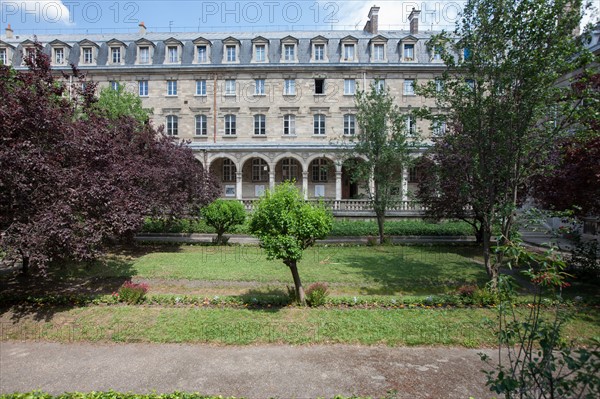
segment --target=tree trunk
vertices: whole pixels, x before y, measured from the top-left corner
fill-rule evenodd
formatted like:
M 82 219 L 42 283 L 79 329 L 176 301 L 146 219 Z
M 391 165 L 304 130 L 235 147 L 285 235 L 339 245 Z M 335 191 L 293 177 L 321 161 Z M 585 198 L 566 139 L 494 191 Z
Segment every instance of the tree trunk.
M 29 273 L 30 264 L 30 260 L 29 256 L 23 255 L 22 256 L 22 269 L 21 271 L 23 275 L 28 275 Z
M 474 227 L 475 232 L 476 242 L 478 244 L 482 244 L 483 242 L 483 230 L 482 226 L 478 227 Z
M 486 226 L 482 224 L 481 228 L 482 232 L 483 250 L 484 263 L 487 274 L 491 282 L 492 287 L 494 290 L 497 286 L 498 274 L 498 268 L 495 262 L 492 262 L 491 257 L 491 230 Z
M 301 305 L 306 305 L 306 300 L 304 290 L 300 278 L 297 267 L 297 261 L 291 260 L 286 262 L 290 269 L 293 277 L 296 292 L 296 296 L 298 300 Z
M 384 242 L 384 234 L 385 234 L 384 230 L 385 214 L 383 214 L 377 213 L 377 220 L 379 236 L 379 244 L 383 244 Z

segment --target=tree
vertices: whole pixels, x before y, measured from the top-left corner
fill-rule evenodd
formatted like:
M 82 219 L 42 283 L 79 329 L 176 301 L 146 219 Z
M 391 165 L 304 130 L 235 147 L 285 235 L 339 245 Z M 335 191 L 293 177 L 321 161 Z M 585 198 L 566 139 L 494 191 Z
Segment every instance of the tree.
M 257 236 L 266 252 L 268 259 L 281 259 L 285 265 L 289 267 L 293 277 L 297 299 L 302 305 L 306 303 L 305 295 L 297 268 L 297 262 L 302 259 L 303 251 L 314 244 L 317 239 L 325 238 L 331 229 L 333 221 L 332 214 L 321 205 L 314 205 L 304 200 L 297 188 L 291 182 L 286 182 L 277 186 L 273 191 L 268 190 L 258 202 L 250 220 L 249 229 L 250 233 Z
M 447 131 L 433 151 L 449 146 L 462 152 L 461 158 L 469 178 L 462 189 L 463 203 L 471 205 L 481 224 L 485 268 L 492 282 L 497 280 L 501 257 L 492 262 L 491 242 L 492 227 L 498 225 L 501 232 L 501 242 L 510 240 L 515 227 L 515 211 L 525 192 L 524 186 L 546 158 L 560 136 L 564 134 L 570 117 L 556 119 L 557 107 L 562 108 L 560 114 L 567 116 L 571 114 L 572 105 L 569 101 L 561 102 L 565 89 L 556 85 L 558 78 L 591 60 L 581 41 L 574 38 L 572 33 L 578 26 L 581 19 L 581 0 L 471 0 L 466 7 L 453 37 L 445 33 L 433 37 L 430 46 L 441 53 L 447 69 L 438 82 L 432 82 L 420 90 L 423 95 L 436 98 L 436 108 L 428 110 L 430 119 L 439 118 L 438 112 L 444 114 L 447 122 Z M 439 195 L 450 205 L 454 197 L 445 197 L 446 191 L 438 191 Z M 451 205 L 449 216 L 455 213 Z
M 397 188 L 402 175 L 402 169 L 408 167 L 410 161 L 409 152 L 417 137 L 416 132 L 409 132 L 406 126 L 406 115 L 402 114 L 387 88 L 383 89 L 372 86 L 368 92 L 358 91 L 355 100 L 357 110 L 356 115 L 359 130 L 348 151 L 347 158 L 360 160 L 351 164 L 352 181 L 364 182 L 364 187 L 377 219 L 380 244 L 384 239 L 384 226 L 386 210 L 394 203 L 393 190 Z M 373 185 L 369 184 L 372 179 Z
M 116 240 L 131 239 L 143 222 L 143 217 L 151 213 L 165 213 L 182 214 L 212 201 L 218 195 L 215 184 L 195 159 L 191 150 L 158 133 L 148 124 L 142 124 L 127 115 L 113 121 L 89 109 L 95 103 L 93 83 L 86 84 L 83 92 L 77 92 L 74 101 L 69 100 L 66 86 L 52 75 L 49 58 L 38 47 L 35 58 L 30 62 L 28 71 L 18 72 L 8 67 L 0 66 L 0 113 L 2 121 L 0 125 L 0 169 L 2 173 L 0 180 L 0 246 L 8 258 L 22 261 L 24 272 L 32 265 L 45 269 L 54 261 L 69 259 L 88 261 L 95 258 L 104 246 Z
M 125 86 L 119 83 L 116 88 L 108 87 L 101 90 L 96 103 L 94 104 L 93 111 L 105 116 L 112 120 L 117 120 L 123 117 L 131 117 L 141 124 L 148 123 L 152 110 L 143 108 L 141 98 L 125 90 Z
M 573 117 L 576 123 L 572 129 L 573 134 L 561 140 L 547 159 L 546 168 L 533 177 L 531 187 L 531 195 L 543 208 L 555 211 L 573 210 L 575 216 L 580 217 L 595 215 L 600 215 L 600 134 L 600 73 L 582 73 L 573 84 L 570 99 L 577 106 Z
M 246 217 L 246 213 L 244 207 L 241 202 L 229 200 L 218 199 L 201 209 L 201 213 L 207 224 L 215 228 L 217 235 L 215 242 L 217 245 L 226 244 L 227 241 L 223 235 L 234 227 L 243 224 Z

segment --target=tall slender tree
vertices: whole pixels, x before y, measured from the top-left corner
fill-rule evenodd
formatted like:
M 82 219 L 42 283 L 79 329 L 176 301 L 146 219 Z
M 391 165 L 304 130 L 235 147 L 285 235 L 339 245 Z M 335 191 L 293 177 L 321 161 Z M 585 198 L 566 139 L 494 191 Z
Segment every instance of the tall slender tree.
M 469 0 L 453 35 L 443 33 L 432 38 L 430 47 L 441 53 L 447 69 L 439 81 L 421 88 L 421 93 L 436 99 L 436 109 L 430 109 L 430 118 L 439 110 L 445 114 L 448 128 L 445 136 L 440 138 L 441 144 L 432 151 L 451 145 L 465 154 L 463 168 L 468 169 L 469 179 L 464 182 L 464 196 L 480 219 L 485 267 L 491 281 L 497 281 L 500 258 L 493 262 L 491 248 L 492 226 L 499 225 L 502 241 L 509 240 L 515 227 L 516 208 L 524 193 L 523 187 L 565 130 L 569 117 L 558 119 L 555 114 L 569 115 L 572 104 L 561 101 L 565 88 L 556 85 L 558 78 L 590 61 L 582 41 L 573 35 L 581 20 L 582 0 Z M 437 194 L 446 195 L 441 189 Z

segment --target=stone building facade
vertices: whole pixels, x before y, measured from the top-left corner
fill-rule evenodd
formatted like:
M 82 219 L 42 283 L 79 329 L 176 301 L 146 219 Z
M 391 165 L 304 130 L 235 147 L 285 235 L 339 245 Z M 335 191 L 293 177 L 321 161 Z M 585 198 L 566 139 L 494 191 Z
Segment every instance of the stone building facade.
M 414 94 L 414 85 L 433 79 L 442 73 L 444 66 L 438 54 L 427 46 L 432 33 L 419 33 L 419 10 L 410 14 L 410 31 L 378 31 L 378 7 L 372 7 L 364 30 L 346 31 L 235 33 L 151 33 L 141 22 L 139 32 L 134 34 L 106 35 L 101 34 L 38 36 L 55 69 L 69 70 L 72 63 L 102 87 L 120 84 L 142 97 L 144 107 L 153 109 L 153 124 L 165 126 L 165 134 L 190 142 L 198 160 L 223 183 L 222 197 L 250 200 L 258 197 L 266 189 L 284 180 L 295 180 L 307 198 L 323 198 L 338 202 L 358 198 L 363 194 L 360 185 L 352 183 L 344 163 L 344 146 L 357 133 L 355 92 L 373 84 L 388 87 L 401 109 L 407 112 L 424 104 L 424 99 Z M 23 60 L 32 49 L 34 37 L 15 34 L 9 27 L 0 39 L 0 62 L 24 69 Z M 398 183 L 397 195 L 406 201 L 417 171 L 406 169 Z M 427 122 L 409 119 L 406 128 L 420 130 L 424 146 L 432 133 Z

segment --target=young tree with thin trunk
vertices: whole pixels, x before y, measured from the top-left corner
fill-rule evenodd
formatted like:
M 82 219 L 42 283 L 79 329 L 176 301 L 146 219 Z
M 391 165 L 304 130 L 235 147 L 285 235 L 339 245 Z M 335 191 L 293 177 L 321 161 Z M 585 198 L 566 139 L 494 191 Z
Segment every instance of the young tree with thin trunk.
M 410 164 L 410 150 L 416 145 L 417 135 L 416 130 L 411 133 L 407 127 L 407 116 L 401 112 L 389 90 L 371 86 L 369 91 L 358 91 L 355 99 L 358 130 L 356 137 L 352 139 L 348 149 L 347 158 L 358 160 L 350 165 L 352 181 L 362 182 L 377 219 L 380 244 L 384 242 L 384 225 L 386 211 L 398 200 L 393 194 L 400 184 L 403 169 L 408 168 Z
M 281 259 L 285 265 L 289 267 L 293 277 L 297 299 L 302 305 L 306 304 L 305 293 L 301 282 L 297 263 L 301 260 L 304 250 L 313 245 L 317 239 L 325 238 L 332 228 L 333 218 L 330 212 L 322 205 L 314 205 L 304 200 L 301 194 L 293 183 L 287 182 L 279 185 L 273 190 L 268 190 L 258 202 L 250 220 L 249 229 L 250 233 L 258 237 L 269 259 Z
M 499 226 L 501 243 L 510 241 L 515 228 L 516 209 L 523 198 L 525 184 L 547 157 L 557 139 L 566 134 L 566 129 L 573 104 L 561 101 L 566 88 L 557 86 L 557 80 L 565 74 L 576 69 L 591 60 L 582 42 L 572 35 L 580 23 L 582 0 L 472 0 L 467 3 L 454 35 L 443 33 L 432 38 L 430 47 L 441 53 L 447 68 L 439 82 L 432 82 L 419 90 L 421 94 L 436 99 L 436 107 L 428 110 L 431 118 L 444 114 L 447 122 L 447 131 L 433 151 L 449 144 L 464 154 L 464 168 L 469 177 L 463 184 L 465 203 L 470 204 L 480 220 L 482 232 L 484 263 L 489 277 L 493 282 L 497 281 L 501 258 L 492 259 L 492 231 L 494 226 Z M 556 118 L 556 113 L 564 116 L 560 119 Z M 448 196 L 449 207 L 454 206 Z

